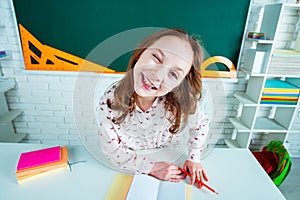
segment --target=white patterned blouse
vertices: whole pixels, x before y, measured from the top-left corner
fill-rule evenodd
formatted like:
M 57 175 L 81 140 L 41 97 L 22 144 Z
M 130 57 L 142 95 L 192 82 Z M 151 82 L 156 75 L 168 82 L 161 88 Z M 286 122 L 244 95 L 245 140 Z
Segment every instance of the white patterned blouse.
M 138 154 L 134 151 L 138 150 L 154 148 L 160 148 L 179 144 L 181 133 L 174 134 L 170 133 L 169 128 L 171 124 L 165 114 L 164 103 L 165 97 L 158 97 L 150 108 L 144 112 L 136 104 L 136 108 L 132 113 L 128 114 L 124 121 L 119 124 L 115 124 L 111 121 L 114 117 L 119 116 L 119 112 L 109 109 L 106 102 L 108 98 L 114 101 L 114 86 L 101 97 L 97 110 L 98 122 L 100 126 L 99 139 L 102 151 L 112 164 L 121 169 L 147 174 L 151 172 L 154 162 L 141 155 Z M 198 108 L 195 113 L 189 116 L 187 126 L 189 135 L 188 144 L 188 160 L 199 163 L 200 159 L 205 143 L 209 128 L 209 116 Z

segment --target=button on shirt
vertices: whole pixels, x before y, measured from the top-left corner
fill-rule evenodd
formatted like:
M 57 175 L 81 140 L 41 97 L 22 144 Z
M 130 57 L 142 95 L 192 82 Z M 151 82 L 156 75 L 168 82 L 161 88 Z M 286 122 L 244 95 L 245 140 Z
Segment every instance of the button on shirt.
M 107 107 L 107 102 L 108 97 L 113 103 L 114 99 L 114 89 L 110 88 L 102 97 L 99 102 L 99 106 L 97 109 L 100 128 L 99 133 L 99 139 L 102 151 L 111 162 L 114 165 L 121 169 L 147 174 L 151 172 L 154 162 L 148 159 L 142 155 L 136 154 L 136 150 L 165 147 L 179 144 L 181 133 L 171 134 L 169 128 L 171 124 L 165 115 L 164 103 L 165 99 L 164 97 L 158 97 L 147 111 L 143 111 L 136 105 L 135 110 L 131 113 L 129 113 L 123 122 L 119 124 L 114 124 L 112 121 L 113 118 L 119 116 L 119 113 Z M 188 160 L 199 163 L 201 154 L 204 147 L 209 128 L 209 119 L 207 114 L 197 108 L 196 112 L 189 116 L 187 127 L 189 131 L 188 150 Z

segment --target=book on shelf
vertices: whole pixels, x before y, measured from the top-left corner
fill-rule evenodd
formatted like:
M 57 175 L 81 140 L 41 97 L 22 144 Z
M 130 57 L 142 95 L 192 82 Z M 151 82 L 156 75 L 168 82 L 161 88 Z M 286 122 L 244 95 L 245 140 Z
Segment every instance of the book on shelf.
M 286 57 L 282 57 L 274 56 L 274 54 L 271 58 L 271 64 L 273 63 L 288 64 L 292 64 L 296 65 L 297 63 L 299 66 L 299 62 L 300 58 Z
M 265 88 L 264 87 L 263 92 L 268 93 L 268 92 L 270 93 L 274 93 L 274 94 L 278 93 L 281 94 L 279 93 L 286 94 L 298 94 L 299 92 L 299 90 L 291 89 L 274 88 L 273 88 Z
M 278 96 L 274 97 L 273 95 L 273 97 L 267 96 L 262 96 L 262 100 L 271 100 L 286 101 L 296 101 L 299 99 L 296 97 L 288 97 Z
M 267 80 L 265 85 L 264 90 L 266 89 L 266 90 L 270 89 L 270 90 L 272 89 L 277 90 L 275 89 L 281 90 L 294 91 L 299 93 L 299 88 L 285 81 L 280 80 L 276 79 L 271 79 Z
M 298 51 L 293 50 L 289 49 L 275 49 L 273 52 L 272 56 L 275 57 L 289 58 L 293 57 L 291 58 L 298 58 L 296 59 L 300 58 L 300 52 Z
M 300 70 L 300 52 L 298 52 L 291 50 L 274 50 L 274 51 L 270 60 L 270 67 L 269 71 L 275 70 L 278 71 L 288 71 L 289 73 L 298 72 L 299 74 Z
M 0 58 L 3 58 L 7 56 L 6 52 L 4 51 L 0 51 Z
M 54 147 L 28 152 L 22 153 L 19 160 L 16 172 L 16 176 L 18 180 L 18 183 L 22 183 L 34 179 L 43 175 L 49 174 L 64 169 L 68 169 L 68 152 L 67 147 L 63 147 L 58 146 Z
M 127 200 L 134 200 L 138 199 L 147 200 L 155 200 L 176 199 L 188 200 L 192 199 L 192 189 L 191 185 L 186 184 L 183 180 L 178 183 L 166 181 L 162 181 L 150 176 L 146 175 L 139 174 L 135 174 L 133 177 L 128 175 L 116 175 L 110 188 L 107 194 L 105 199 L 108 200 L 120 199 Z
M 298 69 L 299 71 L 300 67 L 300 59 L 299 62 L 289 62 L 285 61 L 279 62 L 273 62 L 271 59 L 270 67 L 273 67 L 282 68 L 283 70 L 291 68 L 289 69 Z
M 270 65 L 269 71 L 272 70 L 282 71 L 283 72 L 288 71 L 292 74 L 294 72 L 299 72 L 300 70 L 300 66 L 295 66 L 279 65 Z
M 297 105 L 297 102 L 290 103 L 286 102 L 278 102 L 270 101 L 272 102 L 261 101 L 260 104 L 269 105 L 288 105 L 289 106 L 293 105 Z
M 265 39 L 265 34 L 260 32 L 248 32 L 248 36 L 246 37 L 253 39 Z
M 285 81 L 279 80 L 274 80 L 271 79 L 267 80 L 264 88 L 263 91 L 260 104 L 270 104 L 289 105 L 296 105 L 298 101 L 298 98 L 300 89 L 297 87 Z

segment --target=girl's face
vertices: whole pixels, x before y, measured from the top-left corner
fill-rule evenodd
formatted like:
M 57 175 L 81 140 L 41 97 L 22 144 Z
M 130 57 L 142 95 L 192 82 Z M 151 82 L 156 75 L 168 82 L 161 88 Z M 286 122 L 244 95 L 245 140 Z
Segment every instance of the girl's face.
M 153 97 L 162 96 L 166 94 L 172 90 L 179 85 L 190 70 L 192 64 L 193 56 L 193 52 L 191 47 L 189 43 L 175 36 L 164 36 L 155 42 L 142 53 L 139 59 L 136 63 L 134 67 L 134 89 L 137 94 L 141 97 Z

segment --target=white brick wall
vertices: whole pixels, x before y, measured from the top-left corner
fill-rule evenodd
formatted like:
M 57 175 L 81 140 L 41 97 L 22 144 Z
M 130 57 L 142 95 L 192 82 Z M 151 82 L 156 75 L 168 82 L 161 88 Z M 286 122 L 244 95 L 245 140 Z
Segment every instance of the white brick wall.
M 9 56 L 6 60 L 0 60 L 1 72 L 5 77 L 14 77 L 16 81 L 16 87 L 6 94 L 10 109 L 18 109 L 23 110 L 23 114 L 14 120 L 14 125 L 17 133 L 27 133 L 28 137 L 22 142 L 37 143 L 43 143 L 67 145 L 80 143 L 77 132 L 78 130 L 83 133 L 84 137 L 89 138 L 97 128 L 94 115 L 89 105 L 93 103 L 90 98 L 87 104 L 85 97 L 90 97 L 94 91 L 86 91 L 86 86 L 83 88 L 75 87 L 79 80 L 76 73 L 42 73 L 44 72 L 31 73 L 23 70 L 24 66 L 18 35 L 17 28 L 15 23 L 13 10 L 11 6 L 10 0 L 0 0 L 0 24 L 4 24 L 5 28 L 0 28 L 0 50 L 6 50 Z M 214 88 L 218 91 L 222 91 L 224 86 L 226 101 L 224 106 L 224 98 L 217 96 L 212 100 L 216 109 L 214 112 L 214 119 L 211 129 L 212 131 L 211 140 L 217 140 L 217 145 L 224 146 L 224 138 L 231 138 L 232 126 L 227 117 L 232 117 L 237 114 L 238 104 L 237 100 L 233 97 L 233 93 L 237 91 L 245 91 L 246 86 L 246 82 L 243 78 L 243 74 L 239 72 L 239 83 L 227 82 L 223 82 L 223 84 L 215 84 Z M 272 0 L 254 0 L 252 5 L 249 23 L 248 30 L 254 31 L 259 28 L 261 17 L 261 5 L 266 3 L 283 2 Z M 300 155 L 300 132 L 291 134 L 288 140 L 290 143 L 290 148 L 295 155 Z M 93 86 L 98 78 L 93 75 L 79 76 L 88 84 Z M 293 20 L 293 16 L 287 16 L 287 26 L 282 28 L 290 33 L 299 28 L 290 26 L 288 22 L 289 18 Z M 107 78 L 101 77 L 101 86 L 109 85 L 112 80 L 117 80 L 119 77 L 111 78 Z M 255 136 L 252 144 L 263 144 L 264 139 L 259 136 Z M 300 114 L 298 111 L 297 120 L 296 127 L 300 127 Z M 220 117 L 225 107 L 226 119 Z M 221 136 L 219 136 L 220 127 L 223 127 Z M 81 108 L 78 113 L 74 105 Z M 211 81 L 209 84 L 214 85 Z

